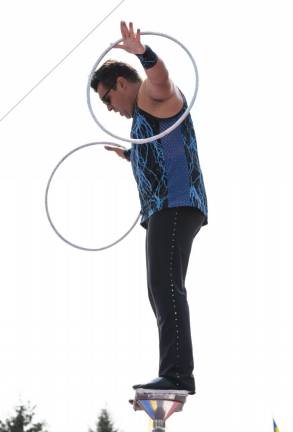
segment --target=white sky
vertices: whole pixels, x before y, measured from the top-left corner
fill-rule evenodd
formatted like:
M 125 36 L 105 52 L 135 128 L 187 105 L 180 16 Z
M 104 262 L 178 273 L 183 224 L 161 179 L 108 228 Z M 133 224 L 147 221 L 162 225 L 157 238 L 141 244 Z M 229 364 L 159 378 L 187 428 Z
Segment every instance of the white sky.
M 127 401 L 133 394 L 131 385 L 157 376 L 158 356 L 157 330 L 147 298 L 144 255 L 144 230 L 139 226 L 118 246 L 99 253 L 87 253 L 69 247 L 54 234 L 46 218 L 44 207 L 45 187 L 51 171 L 60 159 L 73 148 L 92 141 L 114 141 L 95 125 L 87 108 L 85 94 L 88 75 L 97 58 L 109 44 L 119 38 L 119 20 L 131 20 L 142 29 L 170 34 L 185 44 L 195 57 L 200 75 L 199 93 L 192 114 L 196 128 L 201 163 L 208 195 L 209 223 L 194 241 L 187 282 L 192 324 L 197 395 L 189 399 L 182 413 L 174 415 L 167 423 L 169 432 L 182 430 L 272 431 L 272 416 L 276 418 L 280 432 L 290 431 L 293 427 L 292 390 L 293 385 L 292 318 L 292 166 L 292 21 L 289 1 L 180 1 L 178 5 L 168 2 L 127 0 L 91 36 L 0 124 L 1 155 L 0 160 L 1 219 L 0 328 L 1 357 L 0 378 L 0 418 L 10 415 L 15 404 L 29 400 L 36 405 L 39 418 L 47 420 L 51 432 L 84 432 L 93 424 L 100 409 L 107 406 L 119 430 L 126 432 L 149 429 L 146 414 L 133 412 Z M 76 2 L 2 0 L 0 19 L 1 55 L 0 118 L 119 2 L 111 0 L 101 3 L 88 0 Z M 130 165 L 98 147 L 75 154 L 59 171 L 52 188 L 51 207 L 55 220 L 71 240 L 98 247 L 129 227 L 138 213 L 138 199 Z M 194 87 L 188 61 L 172 43 L 155 37 L 150 43 L 166 62 L 172 75 L 190 99 Z M 128 136 L 130 123 L 103 112 L 100 117 L 115 132 Z M 110 54 L 115 58 L 123 53 L 116 51 Z

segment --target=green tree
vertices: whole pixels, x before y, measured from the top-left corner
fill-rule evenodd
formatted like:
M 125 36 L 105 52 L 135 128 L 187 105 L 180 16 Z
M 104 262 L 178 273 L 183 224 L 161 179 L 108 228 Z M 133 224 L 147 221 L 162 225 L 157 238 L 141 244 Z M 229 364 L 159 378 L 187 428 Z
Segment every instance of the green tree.
M 89 432 L 118 432 L 114 427 L 112 421 L 110 417 L 110 415 L 106 409 L 102 409 L 100 414 L 96 423 L 95 431 L 94 431 L 90 429 Z
M 33 423 L 33 419 L 35 415 L 35 407 L 32 407 L 28 404 L 27 406 L 23 405 L 17 406 L 15 409 L 15 414 L 11 417 L 2 422 L 0 419 L 0 432 L 47 432 L 44 422 L 37 423 Z

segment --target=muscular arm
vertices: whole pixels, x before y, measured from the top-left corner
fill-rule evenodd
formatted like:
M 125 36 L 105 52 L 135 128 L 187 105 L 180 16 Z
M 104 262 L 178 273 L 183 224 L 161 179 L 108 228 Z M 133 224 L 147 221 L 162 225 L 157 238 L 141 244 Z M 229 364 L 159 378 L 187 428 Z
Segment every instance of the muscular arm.
M 146 46 L 141 43 L 140 36 L 140 32 L 139 28 L 135 34 L 132 23 L 129 23 L 129 29 L 123 20 L 121 23 L 121 33 L 123 37 L 123 43 L 116 45 L 117 48 L 121 48 L 133 54 L 138 55 L 144 67 L 147 77 L 147 79 L 143 82 L 141 92 L 144 96 L 155 102 L 163 102 L 172 99 L 180 103 L 182 102 L 182 97 L 177 87 L 173 83 L 169 77 L 168 71 L 163 61 L 157 56 L 157 62 L 151 67 L 141 60 L 145 53 L 147 54 Z
M 170 80 L 168 71 L 163 61 L 159 57 L 157 62 L 154 66 L 150 68 L 145 70 L 147 77 L 144 83 L 144 89 L 148 96 L 152 99 L 159 101 L 163 101 L 168 99 L 172 97 L 176 92 L 175 86 L 171 80 Z

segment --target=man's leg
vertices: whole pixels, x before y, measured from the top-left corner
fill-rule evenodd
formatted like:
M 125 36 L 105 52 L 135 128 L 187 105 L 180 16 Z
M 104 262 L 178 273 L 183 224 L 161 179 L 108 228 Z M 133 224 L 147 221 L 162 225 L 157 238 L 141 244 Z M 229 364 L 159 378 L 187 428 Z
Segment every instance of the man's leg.
M 148 296 L 152 309 L 156 317 L 157 317 L 156 309 L 153 294 L 151 289 L 149 277 L 150 273 L 149 262 L 149 257 L 148 238 L 149 240 L 148 232 L 147 230 L 146 232 L 146 236 L 145 249 L 146 255 L 146 268 L 147 280 Z M 148 230 L 148 226 L 147 229 Z
M 194 367 L 190 326 L 189 311 L 185 284 L 185 280 L 193 239 L 200 229 L 205 218 L 200 211 L 189 207 L 177 207 L 163 210 L 153 215 L 149 220 L 147 232 L 147 259 L 149 295 L 154 304 L 159 332 L 160 354 L 159 376 L 164 377 L 175 383 L 178 388 L 194 391 L 194 379 L 192 373 Z

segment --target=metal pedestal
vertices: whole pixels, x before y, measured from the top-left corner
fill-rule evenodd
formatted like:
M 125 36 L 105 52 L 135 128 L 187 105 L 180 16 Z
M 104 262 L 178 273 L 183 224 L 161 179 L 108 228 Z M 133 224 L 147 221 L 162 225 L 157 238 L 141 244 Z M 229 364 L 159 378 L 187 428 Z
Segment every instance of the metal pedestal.
M 188 395 L 188 391 L 178 390 L 152 390 L 140 388 L 136 390 L 135 399 L 132 401 L 134 410 L 144 410 L 153 421 L 153 428 L 152 432 L 165 432 L 166 420 L 175 412 L 182 411 L 185 402 Z

